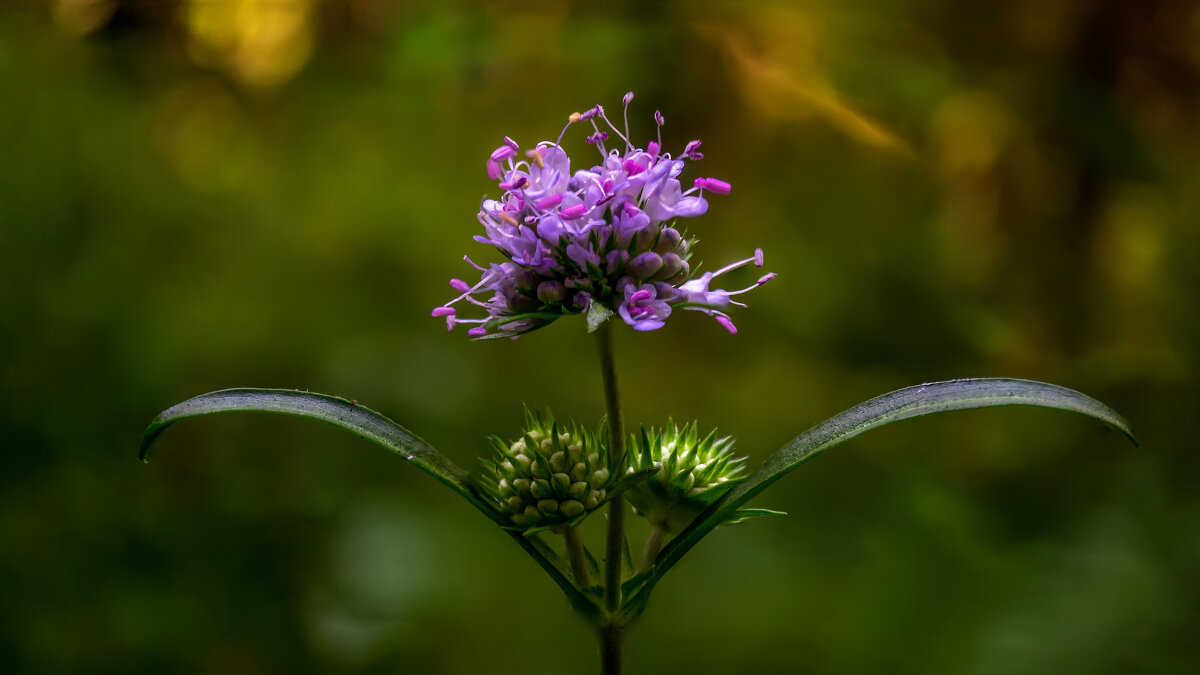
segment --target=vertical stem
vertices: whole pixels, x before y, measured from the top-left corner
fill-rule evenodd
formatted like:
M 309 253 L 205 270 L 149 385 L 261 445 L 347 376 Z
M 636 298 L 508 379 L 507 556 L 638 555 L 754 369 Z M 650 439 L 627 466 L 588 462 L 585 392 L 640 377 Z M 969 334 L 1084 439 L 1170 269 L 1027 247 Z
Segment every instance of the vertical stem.
M 621 675 L 623 666 L 622 641 L 623 635 L 621 626 L 612 624 L 600 627 L 599 632 L 599 645 L 601 660 L 601 675 Z
M 638 574 L 648 571 L 653 564 L 665 541 L 667 534 L 666 527 L 662 524 L 654 524 L 645 544 L 637 570 Z
M 598 344 L 605 395 L 609 433 L 609 458 L 613 471 L 623 471 L 625 464 L 624 435 L 623 421 L 613 357 L 612 321 L 607 321 L 598 328 Z M 611 613 L 619 609 L 621 600 L 621 572 L 624 538 L 623 526 L 624 516 L 624 499 L 622 495 L 611 500 L 610 505 L 605 554 L 605 608 Z M 618 640 L 616 650 L 620 649 Z
M 591 585 L 583 549 L 582 539 L 577 527 L 567 526 L 564 531 L 565 540 L 568 557 L 576 585 L 581 589 L 587 588 Z

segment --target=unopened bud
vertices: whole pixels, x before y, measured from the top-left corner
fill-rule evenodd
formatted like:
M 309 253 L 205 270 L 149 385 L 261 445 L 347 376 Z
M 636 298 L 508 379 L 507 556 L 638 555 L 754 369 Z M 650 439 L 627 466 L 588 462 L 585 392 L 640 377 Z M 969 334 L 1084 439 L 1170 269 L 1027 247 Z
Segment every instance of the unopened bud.
M 527 522 L 530 524 L 536 524 L 542 520 L 542 514 L 534 505 L 525 506 L 523 513 Z
M 568 490 L 568 496 L 572 499 L 583 501 L 591 494 L 591 486 L 586 482 L 580 481 L 571 484 Z
M 512 481 L 512 485 L 517 494 L 523 497 L 527 497 L 531 496 L 531 480 L 527 478 L 517 478 Z
M 641 280 L 645 280 L 650 278 L 656 274 L 663 266 L 663 259 L 656 253 L 651 251 L 640 254 L 631 261 L 628 266 L 629 272 L 635 277 Z
M 570 475 L 573 481 L 582 481 L 586 479 L 588 475 L 587 465 L 581 462 L 574 465 L 571 470 Z
M 564 286 L 560 281 L 554 280 L 549 280 L 538 283 L 537 290 L 537 296 L 540 301 L 547 304 L 561 304 L 565 299 L 567 294 Z
M 644 227 L 636 232 L 636 250 L 644 251 L 649 250 L 657 238 L 659 230 L 654 227 Z
M 655 246 L 655 251 L 662 253 L 675 252 L 682 239 L 680 233 L 675 228 L 667 227 L 662 229 L 659 235 L 657 244 Z
M 540 500 L 549 498 L 553 496 L 553 491 L 548 481 L 544 479 L 537 479 L 532 482 L 531 488 L 531 492 L 534 499 Z
M 673 278 L 682 270 L 683 262 L 678 255 L 671 253 L 667 253 L 661 256 L 663 265 L 654 278 L 662 280 L 668 280 Z
M 563 499 L 567 497 L 571 481 L 568 475 L 564 473 L 556 473 L 551 476 L 550 483 L 555 495 L 558 499 Z

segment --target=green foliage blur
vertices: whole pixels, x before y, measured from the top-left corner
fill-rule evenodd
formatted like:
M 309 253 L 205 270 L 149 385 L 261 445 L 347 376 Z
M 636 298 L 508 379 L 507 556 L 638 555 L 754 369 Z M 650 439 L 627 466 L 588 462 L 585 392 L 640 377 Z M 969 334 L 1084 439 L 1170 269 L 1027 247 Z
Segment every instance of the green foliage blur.
M 352 397 L 409 428 L 472 470 L 490 434 L 515 435 L 523 402 L 594 424 L 604 407 L 594 346 L 576 319 L 517 340 L 473 343 L 428 314 L 488 251 L 473 241 L 487 155 L 506 134 L 526 145 L 555 136 L 569 113 L 635 91 L 630 123 L 644 142 L 660 109 L 667 149 L 704 139 L 702 172 L 733 184 L 690 229 L 703 240 L 696 256 L 718 267 L 762 245 L 778 279 L 749 296 L 734 337 L 699 313 L 684 313 L 653 334 L 617 333 L 618 368 L 630 426 L 696 418 L 736 438 L 751 467 L 810 425 L 877 394 L 921 381 L 968 376 L 1021 376 L 1071 386 L 1114 406 L 1134 423 L 1141 449 L 1081 417 L 1025 408 L 964 412 L 906 422 L 862 437 L 805 466 L 752 503 L 791 514 L 714 532 L 664 581 L 627 644 L 630 673 L 1192 673 L 1200 671 L 1200 463 L 1189 430 L 1200 404 L 1195 378 L 1200 345 L 1200 10 L 1192 3 L 1034 2 L 525 2 L 358 0 L 44 0 L 0 4 L 0 384 L 4 467 L 0 479 L 0 671 L 7 673 L 471 673 L 588 672 L 596 667 L 592 637 L 548 580 L 503 534 L 448 490 L 381 449 L 319 424 L 272 416 L 234 415 L 184 423 L 165 434 L 151 465 L 136 462 L 138 436 L 157 411 L 197 393 L 233 386 L 295 387 Z M 584 535 L 600 542 L 600 516 Z

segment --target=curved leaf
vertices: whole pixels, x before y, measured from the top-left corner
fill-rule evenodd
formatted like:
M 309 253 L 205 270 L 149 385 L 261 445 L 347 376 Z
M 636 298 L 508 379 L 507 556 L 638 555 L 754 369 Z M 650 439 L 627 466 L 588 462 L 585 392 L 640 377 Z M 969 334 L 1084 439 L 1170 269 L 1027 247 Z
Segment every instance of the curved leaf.
M 351 401 L 337 397 L 295 390 L 238 388 L 211 392 L 186 400 L 160 413 L 144 431 L 138 455 L 142 461 L 148 461 L 150 448 L 164 431 L 175 422 L 194 417 L 227 412 L 265 412 L 297 416 L 321 421 L 351 432 L 386 448 L 412 463 L 453 490 L 499 525 L 507 524 L 502 514 L 478 494 L 468 473 L 416 436 L 378 413 Z M 599 608 L 575 588 L 562 561 L 543 541 L 510 532 L 510 536 L 542 567 L 561 588 L 578 611 L 589 616 L 598 616 Z
M 1094 418 L 1123 433 L 1136 445 L 1137 441 L 1127 422 L 1111 408 L 1079 392 L 1055 385 L 1035 381 L 1007 378 L 981 378 L 935 382 L 904 388 L 869 400 L 815 426 L 766 459 L 760 469 L 736 486 L 708 508 L 665 546 L 655 562 L 654 575 L 641 590 L 642 598 L 631 599 L 631 605 L 638 610 L 655 582 L 702 538 L 719 525 L 737 516 L 741 506 L 798 466 L 823 451 L 873 428 L 912 417 L 947 411 L 1008 405 L 1029 405 L 1072 411 Z
M 415 435 L 372 410 L 343 398 L 295 390 L 236 388 L 207 393 L 176 404 L 159 414 L 146 429 L 141 442 L 139 456 L 144 461 L 148 461 L 150 447 L 169 426 L 183 419 L 225 412 L 265 412 L 297 416 L 322 421 L 353 433 L 382 446 L 401 456 L 452 489 L 495 520 L 496 510 L 479 498 L 472 486 L 469 474 Z

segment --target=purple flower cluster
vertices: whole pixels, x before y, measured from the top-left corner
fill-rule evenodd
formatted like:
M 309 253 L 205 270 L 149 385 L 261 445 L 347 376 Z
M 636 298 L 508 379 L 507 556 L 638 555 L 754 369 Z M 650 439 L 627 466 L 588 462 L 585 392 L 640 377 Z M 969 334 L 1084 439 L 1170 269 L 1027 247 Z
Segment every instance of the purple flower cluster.
M 729 194 L 730 184 L 714 178 L 696 178 L 685 192 L 679 179 L 686 160 L 701 160 L 700 141 L 689 142 L 677 159 L 661 151 L 662 114 L 654 113 L 659 135 L 642 150 L 629 141 L 627 108 L 634 94 L 624 95 L 624 133 L 616 128 L 598 105 L 582 113 L 573 113 L 556 142 L 543 141 L 525 152 L 509 137 L 492 153 L 486 164 L 489 178 L 497 180 L 504 193 L 498 200 L 484 199 L 477 217 L 485 232 L 474 239 L 497 248 L 507 260 L 484 267 L 464 258 L 482 274 L 474 285 L 453 278 L 450 285 L 460 295 L 432 312 L 433 317 L 444 317 L 450 330 L 457 324 L 475 324 L 467 333 L 473 337 L 516 336 L 541 327 L 562 316 L 596 309 L 595 304 L 617 314 L 636 330 L 658 330 L 675 308 L 706 312 L 733 334 L 737 330 L 726 312 L 730 305 L 745 306 L 732 298 L 765 283 L 776 276 L 770 272 L 742 290 L 709 289 L 714 278 L 750 263 L 763 266 L 761 248 L 753 256 L 716 271 L 692 277 L 689 259 L 694 240 L 687 240 L 674 225 L 676 219 L 700 216 L 708 209 L 704 193 Z M 571 172 L 570 159 L 559 143 L 568 128 L 579 122 L 590 122 L 593 132 L 585 141 L 596 146 L 603 158 L 599 165 Z M 456 303 L 475 304 L 487 314 L 480 318 L 459 318 Z M 611 133 L 624 142 L 624 152 L 605 147 Z

